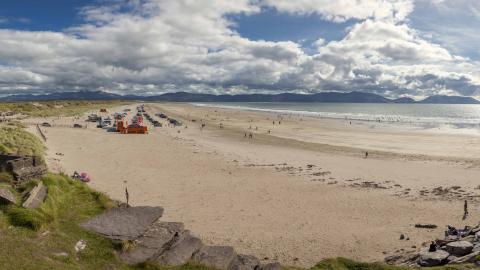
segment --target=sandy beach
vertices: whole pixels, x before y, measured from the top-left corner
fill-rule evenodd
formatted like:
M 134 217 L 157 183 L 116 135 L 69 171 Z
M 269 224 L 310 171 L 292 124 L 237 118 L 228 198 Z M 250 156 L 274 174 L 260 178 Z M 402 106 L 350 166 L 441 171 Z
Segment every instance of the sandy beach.
M 94 123 L 89 123 L 87 128 L 70 128 L 75 123 L 85 124 L 84 119 L 62 118 L 28 119 L 28 123 L 49 121 L 54 123 L 54 127 L 42 128 L 47 137 L 49 169 L 70 174 L 75 170 L 88 172 L 92 177 L 91 186 L 119 200 L 124 200 L 124 188 L 128 187 L 131 204 L 164 206 L 165 210 L 164 220 L 182 222 L 206 243 L 233 245 L 240 253 L 253 254 L 267 261 L 278 261 L 286 265 L 311 266 L 323 258 L 340 256 L 365 261 L 381 261 L 387 256 L 420 249 L 428 241 L 436 237 L 441 237 L 447 223 L 459 227 L 478 222 L 480 162 L 480 136 L 405 129 L 369 122 L 323 119 L 294 115 L 279 115 L 274 113 L 203 107 L 177 103 L 146 104 L 145 109 L 152 115 L 160 112 L 182 121 L 184 125 L 176 128 L 168 127 L 163 119 L 163 128 L 149 127 L 151 131 L 149 135 L 123 135 L 96 128 Z M 471 215 L 462 221 L 464 199 L 469 201 Z M 438 225 L 437 229 L 420 229 L 413 227 L 417 223 Z M 409 240 L 399 240 L 401 233 Z M 36 134 L 36 129 L 31 125 L 30 130 Z M 135 104 L 127 107 L 135 109 Z

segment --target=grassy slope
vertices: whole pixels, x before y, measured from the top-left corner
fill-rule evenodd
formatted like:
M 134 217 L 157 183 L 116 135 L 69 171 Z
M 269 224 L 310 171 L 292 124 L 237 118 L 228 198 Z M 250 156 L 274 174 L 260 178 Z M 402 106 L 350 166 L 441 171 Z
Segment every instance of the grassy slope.
M 49 187 L 48 197 L 42 206 L 36 210 L 23 209 L 19 206 L 0 206 L 0 270 L 44 269 L 120 269 L 205 270 L 209 270 L 203 266 L 189 265 L 172 268 L 161 268 L 150 265 L 131 267 L 124 265 L 116 259 L 115 254 L 121 247 L 102 237 L 83 230 L 78 224 L 83 221 L 100 213 L 113 205 L 109 198 L 102 194 L 92 190 L 87 186 L 64 175 L 50 174 L 40 181 Z M 0 126 L 0 147 L 11 152 L 26 154 L 33 154 L 42 156 L 44 152 L 44 146 L 37 138 L 26 131 L 20 125 Z M 325 260 L 314 266 L 311 270 L 403 270 L 404 268 L 389 266 L 382 264 L 373 264 L 361 263 L 341 258 Z M 74 249 L 75 244 L 81 239 L 85 240 L 87 244 L 86 249 L 78 253 Z M 2 182 L 0 176 L 0 186 L 8 185 Z M 19 199 L 22 194 L 15 192 Z M 295 270 L 299 268 L 285 268 L 289 270 Z M 67 256 L 58 255 L 65 252 Z
M 128 102 L 116 101 L 48 101 L 46 102 L 4 102 L 0 103 L 0 112 L 5 112 L 12 111 L 16 113 L 19 113 L 30 116 L 38 116 L 43 117 L 64 115 L 62 116 L 70 116 L 79 115 L 90 110 L 98 110 L 101 108 L 108 108 L 124 104 L 128 104 Z

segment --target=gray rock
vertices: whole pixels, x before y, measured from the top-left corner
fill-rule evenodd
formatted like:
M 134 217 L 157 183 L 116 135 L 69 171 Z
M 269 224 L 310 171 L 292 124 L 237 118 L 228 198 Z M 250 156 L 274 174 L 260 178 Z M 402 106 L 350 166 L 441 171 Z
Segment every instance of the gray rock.
M 16 198 L 9 189 L 5 188 L 0 188 L 0 204 L 16 204 Z
M 193 255 L 192 260 L 193 262 L 209 267 L 221 270 L 228 270 L 230 266 L 237 257 L 237 255 L 233 248 L 229 246 L 203 246 L 198 252 Z
M 235 259 L 230 267 L 230 270 L 253 270 L 259 266 L 260 264 L 260 260 L 254 256 L 248 255 L 238 255 L 236 259 Z
M 260 266 L 259 270 L 281 270 L 281 266 L 280 263 L 276 262 L 274 263 L 270 263 L 263 265 Z
M 450 254 L 447 252 L 443 250 L 438 250 L 434 252 L 428 252 L 428 250 L 420 253 L 418 264 L 422 266 L 428 267 L 441 265 L 446 263 L 448 258 Z
M 45 199 L 47 195 L 47 187 L 41 182 L 36 186 L 34 187 L 30 193 L 28 199 L 23 203 L 23 207 L 28 208 L 35 209 L 39 207 L 43 202 Z
M 159 207 L 139 206 L 140 207 L 115 208 L 108 210 L 102 214 L 82 224 L 81 226 L 86 229 L 100 234 L 110 239 L 123 241 L 128 240 L 134 240 L 143 235 L 151 225 L 161 217 L 163 213 L 163 208 Z
M 171 244 L 166 248 L 166 250 L 154 261 L 163 266 L 179 266 L 191 261 L 192 255 L 201 249 L 203 245 L 201 240 L 191 235 L 190 231 L 186 230 L 180 234 L 173 239 Z
M 174 240 L 175 235 L 179 235 L 184 229 L 183 223 L 171 222 L 160 222 L 156 221 L 141 237 L 136 240 L 136 246 L 131 250 L 120 255 L 120 258 L 126 263 L 130 265 L 135 265 L 143 262 L 152 261 L 167 249 L 167 244 Z
M 480 255 L 480 251 L 476 251 L 462 257 L 457 258 L 453 260 L 449 261 L 449 264 L 458 264 L 467 263 L 471 263 L 475 262 L 476 257 L 479 255 Z
M 467 241 L 456 241 L 454 242 L 448 243 L 446 246 L 446 251 L 451 254 L 457 256 L 463 256 L 469 254 L 473 249 L 473 244 Z

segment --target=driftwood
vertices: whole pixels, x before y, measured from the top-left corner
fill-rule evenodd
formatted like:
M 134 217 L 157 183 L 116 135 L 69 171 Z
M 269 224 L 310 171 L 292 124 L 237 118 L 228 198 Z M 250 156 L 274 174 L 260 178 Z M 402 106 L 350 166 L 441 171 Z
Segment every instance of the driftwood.
M 432 229 L 436 229 L 438 226 L 434 224 L 415 224 L 415 228 L 421 228 Z

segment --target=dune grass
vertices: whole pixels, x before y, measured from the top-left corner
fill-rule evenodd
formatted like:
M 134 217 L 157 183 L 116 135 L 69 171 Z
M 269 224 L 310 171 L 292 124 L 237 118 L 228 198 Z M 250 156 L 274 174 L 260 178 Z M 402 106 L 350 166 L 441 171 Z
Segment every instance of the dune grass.
M 25 130 L 23 125 L 17 122 L 13 122 L 6 125 L 0 125 L 0 152 L 11 153 L 15 154 L 28 155 L 36 155 L 42 157 L 45 152 L 45 148 L 42 142 L 34 135 L 30 133 Z
M 129 104 L 129 102 L 117 101 L 46 101 L 42 102 L 0 102 L 0 112 L 12 112 L 29 116 L 41 117 L 58 116 L 74 116 L 82 114 L 90 110 L 98 110 L 101 108 L 109 108 L 125 104 Z

